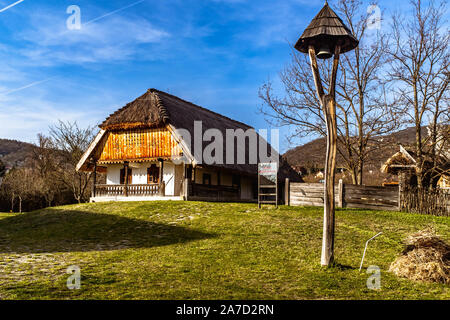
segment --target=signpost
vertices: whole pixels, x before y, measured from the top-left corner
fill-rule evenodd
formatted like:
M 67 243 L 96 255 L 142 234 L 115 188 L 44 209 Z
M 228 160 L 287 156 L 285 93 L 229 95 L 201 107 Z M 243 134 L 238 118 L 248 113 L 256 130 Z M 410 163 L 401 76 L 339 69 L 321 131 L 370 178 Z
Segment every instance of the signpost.
M 274 162 L 275 163 L 258 163 L 258 206 L 260 209 L 262 204 L 273 204 L 278 208 L 278 163 Z

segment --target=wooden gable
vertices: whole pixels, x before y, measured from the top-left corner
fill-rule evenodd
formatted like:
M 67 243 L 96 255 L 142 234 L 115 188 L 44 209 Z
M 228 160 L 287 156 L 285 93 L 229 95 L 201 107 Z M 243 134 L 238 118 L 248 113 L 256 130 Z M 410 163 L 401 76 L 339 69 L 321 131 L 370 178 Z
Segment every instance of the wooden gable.
M 98 161 L 100 164 L 137 160 L 154 160 L 160 158 L 166 158 L 177 157 L 182 155 L 182 150 L 170 131 L 166 128 L 148 128 L 146 129 L 135 129 L 116 131 L 109 131 L 102 140 L 97 149 Z

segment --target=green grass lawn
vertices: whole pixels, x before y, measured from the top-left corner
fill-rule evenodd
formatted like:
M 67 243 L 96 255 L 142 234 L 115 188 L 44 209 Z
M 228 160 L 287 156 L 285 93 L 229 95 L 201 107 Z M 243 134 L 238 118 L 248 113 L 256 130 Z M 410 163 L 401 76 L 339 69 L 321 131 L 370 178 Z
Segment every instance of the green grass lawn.
M 450 287 L 446 285 L 414 282 L 398 278 L 387 271 L 390 264 L 402 250 L 402 241 L 409 234 L 431 225 L 448 241 L 450 230 L 450 218 L 361 210 L 338 210 L 336 218 L 336 266 L 332 268 L 319 267 L 322 230 L 322 208 L 283 207 L 258 210 L 256 204 L 237 204 L 186 202 L 134 202 L 73 205 L 46 209 L 20 215 L 0 214 L 0 299 L 450 299 Z M 369 276 L 365 271 L 369 265 L 377 265 L 382 269 L 380 290 L 367 290 L 366 282 Z M 67 290 L 67 267 L 75 264 L 81 268 L 81 290 Z M 370 244 L 362 273 L 358 271 L 365 241 L 381 230 L 384 234 Z

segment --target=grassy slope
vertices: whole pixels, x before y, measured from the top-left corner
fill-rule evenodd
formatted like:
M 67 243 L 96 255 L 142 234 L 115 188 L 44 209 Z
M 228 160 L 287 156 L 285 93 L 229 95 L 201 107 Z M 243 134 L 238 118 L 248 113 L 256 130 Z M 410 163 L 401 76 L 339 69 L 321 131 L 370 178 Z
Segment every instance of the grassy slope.
M 75 299 L 407 299 L 450 299 L 450 286 L 434 284 L 417 283 L 397 278 L 386 270 L 402 248 L 401 241 L 408 234 L 431 224 L 448 240 L 450 233 L 450 219 L 417 215 L 356 210 L 337 211 L 336 253 L 338 266 L 330 269 L 319 267 L 322 218 L 321 208 L 304 208 L 282 207 L 278 210 L 272 209 L 258 210 L 255 204 L 236 204 L 184 202 L 136 202 L 75 205 L 48 209 L 16 216 L 0 214 L 0 298 L 36 299 L 40 298 Z M 381 230 L 385 234 L 371 243 L 364 266 L 377 265 L 382 269 L 381 290 L 375 291 L 366 289 L 367 273 L 358 271 L 365 240 Z M 66 268 L 71 265 L 81 266 L 82 281 L 80 290 L 67 290 L 66 285 Z

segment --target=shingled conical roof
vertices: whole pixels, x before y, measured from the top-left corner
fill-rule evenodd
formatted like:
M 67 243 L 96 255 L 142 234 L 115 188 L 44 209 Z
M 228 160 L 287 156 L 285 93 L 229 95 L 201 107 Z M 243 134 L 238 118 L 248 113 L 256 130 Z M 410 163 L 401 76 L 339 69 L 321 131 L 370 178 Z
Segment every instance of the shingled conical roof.
M 337 44 L 341 45 L 341 53 L 349 51 L 353 49 L 357 46 L 359 41 L 355 38 L 350 30 L 330 7 L 326 1 L 324 6 L 311 22 L 295 45 L 296 49 L 307 54 L 309 45 L 315 45 L 316 50 L 320 49 L 320 45 L 324 42 L 330 43 L 332 52 Z

